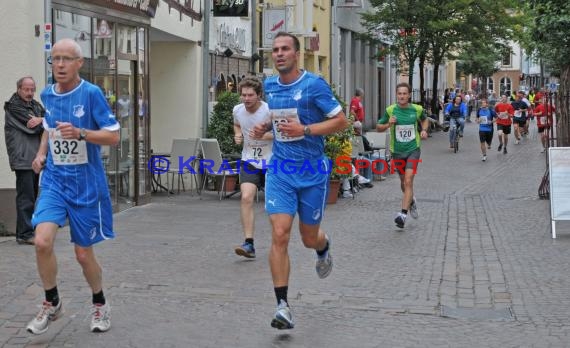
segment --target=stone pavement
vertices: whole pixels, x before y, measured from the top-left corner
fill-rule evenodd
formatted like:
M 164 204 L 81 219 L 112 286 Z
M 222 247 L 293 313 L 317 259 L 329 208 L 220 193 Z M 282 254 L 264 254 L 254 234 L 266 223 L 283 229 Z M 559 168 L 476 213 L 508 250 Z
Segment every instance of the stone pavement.
M 335 265 L 331 277 L 319 281 L 314 270 L 314 253 L 303 248 L 298 233 L 293 233 L 290 246 L 291 262 L 290 302 L 296 324 L 294 331 L 277 331 L 269 326 L 275 305 L 267 259 L 271 231 L 261 203 L 257 204 L 256 261 L 241 259 L 233 253 L 233 247 L 242 241 L 239 218 L 239 199 L 233 198 L 219 202 L 215 193 L 208 192 L 200 199 L 187 193 L 173 196 L 157 195 L 150 204 L 115 214 L 116 238 L 95 248 L 104 269 L 104 289 L 113 309 L 113 328 L 104 335 L 88 332 L 90 292 L 76 262 L 65 228 L 60 232 L 56 247 L 59 265 L 59 287 L 66 313 L 43 335 L 33 336 L 24 331 L 25 325 L 37 311 L 43 295 L 35 265 L 34 248 L 16 245 L 13 238 L 0 243 L 0 347 L 415 347 L 419 346 L 516 347 L 570 347 L 570 273 L 570 227 L 560 223 L 558 240 L 550 238 L 549 203 L 537 199 L 537 191 L 545 166 L 537 139 L 528 139 L 520 145 L 510 144 L 508 155 L 496 152 L 496 138 L 484 164 L 480 159 L 476 124 L 468 124 L 457 155 L 449 151 L 446 133 L 436 133 L 425 143 L 415 187 L 421 218 L 408 220 L 405 230 L 397 229 L 392 221 L 400 205 L 399 181 L 394 175 L 357 195 L 327 207 L 323 228 L 330 234 Z

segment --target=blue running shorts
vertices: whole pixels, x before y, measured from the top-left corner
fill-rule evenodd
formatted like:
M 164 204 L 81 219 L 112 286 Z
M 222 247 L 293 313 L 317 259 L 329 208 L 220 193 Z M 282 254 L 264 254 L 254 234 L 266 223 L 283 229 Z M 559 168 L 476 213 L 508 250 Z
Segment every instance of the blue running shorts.
M 62 195 L 52 190 L 41 190 L 32 219 L 32 223 L 34 228 L 39 224 L 45 222 L 51 222 L 56 224 L 60 227 L 64 226 L 66 219 L 69 219 L 71 239 L 71 242 L 81 247 L 89 247 L 101 241 L 114 238 L 114 234 L 112 228 L 112 205 L 109 197 L 101 199 L 94 205 L 84 207 L 82 206 L 70 205 Z
M 268 169 L 266 176 L 265 199 L 265 207 L 266 211 L 269 215 L 276 214 L 288 214 L 292 216 L 298 213 L 301 221 L 306 224 L 311 225 L 320 224 L 324 213 L 328 191 L 328 182 L 329 174 L 321 172 L 317 169 L 317 165 L 321 165 L 326 170 L 329 166 L 329 161 L 325 159 L 319 160 L 319 164 L 314 163 L 314 171 L 308 170 L 303 170 L 297 166 L 297 170 L 292 170 L 290 167 L 285 170 L 280 166 L 277 170 Z

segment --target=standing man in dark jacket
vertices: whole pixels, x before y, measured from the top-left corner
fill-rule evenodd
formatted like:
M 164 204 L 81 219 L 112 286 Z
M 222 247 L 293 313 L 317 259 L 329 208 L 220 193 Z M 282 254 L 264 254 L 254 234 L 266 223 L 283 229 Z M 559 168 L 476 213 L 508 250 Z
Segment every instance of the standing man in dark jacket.
M 5 116 L 5 139 L 11 170 L 16 172 L 16 188 L 17 194 L 16 198 L 17 218 L 16 236 L 18 244 L 34 244 L 34 231 L 31 221 L 38 189 L 38 176 L 32 169 L 32 163 L 38 151 L 43 130 L 42 122 L 45 111 L 41 104 L 34 99 L 36 88 L 35 82 L 32 77 L 22 77 L 17 82 L 17 92 L 4 104 Z

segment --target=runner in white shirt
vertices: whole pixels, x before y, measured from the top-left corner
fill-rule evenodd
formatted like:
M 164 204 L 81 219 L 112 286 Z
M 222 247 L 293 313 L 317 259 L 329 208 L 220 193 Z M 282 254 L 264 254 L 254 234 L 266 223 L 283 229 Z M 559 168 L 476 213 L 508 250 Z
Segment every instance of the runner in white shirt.
M 272 153 L 273 136 L 271 131 L 267 132 L 261 139 L 252 139 L 251 132 L 256 125 L 271 122 L 268 104 L 261 100 L 262 94 L 262 82 L 253 77 L 246 77 L 239 83 L 238 90 L 241 96 L 242 103 L 234 107 L 233 111 L 234 123 L 234 139 L 237 144 L 243 143 L 243 147 L 240 168 L 241 212 L 241 219 L 245 240 L 243 244 L 235 248 L 236 254 L 249 258 L 255 258 L 254 237 L 254 218 L 253 201 L 257 190 L 265 185 L 266 164 L 270 160 Z

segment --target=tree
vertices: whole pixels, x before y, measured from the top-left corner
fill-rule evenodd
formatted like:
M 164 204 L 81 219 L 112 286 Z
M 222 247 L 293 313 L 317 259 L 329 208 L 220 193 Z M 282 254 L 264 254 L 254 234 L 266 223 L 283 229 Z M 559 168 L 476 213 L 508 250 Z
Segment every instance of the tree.
M 403 59 L 407 66 L 409 85 L 413 85 L 414 62 L 419 58 L 426 46 L 422 42 L 421 29 L 427 19 L 424 3 L 424 1 L 419 0 L 397 1 L 385 0 L 369 0 L 373 7 L 373 11 L 365 12 L 361 14 L 362 24 L 371 34 L 367 36 L 373 41 L 378 41 L 378 37 L 382 37 L 385 41 L 390 43 L 389 49 L 391 54 L 396 57 Z
M 532 53 L 546 64 L 552 67 L 554 71 L 558 71 L 560 82 L 556 99 L 557 115 L 557 146 L 570 146 L 570 33 L 570 3 L 566 0 L 527 0 L 528 7 L 525 9 L 534 20 L 529 26 L 524 44 L 528 51 Z
M 458 58 L 457 71 L 466 75 L 471 74 L 479 78 L 486 78 L 492 75 L 499 70 L 497 64 L 506 48 L 500 45 L 490 44 L 479 42 L 473 42 L 464 47 Z
M 433 64 L 434 70 L 433 90 L 437 92 L 439 67 L 446 58 L 455 59 L 465 46 L 472 42 L 491 43 L 505 43 L 517 35 L 517 26 L 521 19 L 521 13 L 511 10 L 517 6 L 515 0 L 397 0 L 371 0 L 372 10 L 362 14 L 362 23 L 372 34 L 381 37 L 391 44 L 390 48 L 393 55 L 404 60 L 408 67 L 410 86 L 413 78 L 413 68 L 416 60 L 422 58 L 419 63 L 423 64 L 426 60 Z M 423 76 L 420 70 L 420 81 Z

